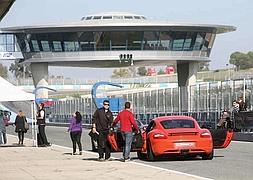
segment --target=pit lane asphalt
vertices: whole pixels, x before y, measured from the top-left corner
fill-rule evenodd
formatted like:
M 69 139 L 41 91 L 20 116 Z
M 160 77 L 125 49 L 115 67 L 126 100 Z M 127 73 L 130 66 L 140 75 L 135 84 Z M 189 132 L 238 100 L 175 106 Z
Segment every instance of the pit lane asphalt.
M 197 158 L 173 160 L 169 160 L 165 159 L 153 162 L 144 161 L 138 160 L 135 152 L 131 153 L 131 157 L 134 159 L 133 161 L 161 168 L 168 169 L 199 176 L 213 179 L 222 180 L 236 180 L 240 179 L 247 180 L 253 180 L 253 143 L 233 141 L 228 148 L 224 149 L 216 149 L 214 155 L 214 160 L 201 160 L 201 158 Z M 67 128 L 65 127 L 51 127 L 46 127 L 46 131 L 48 139 L 51 143 L 67 147 L 73 147 L 68 133 L 66 132 Z M 84 129 L 82 136 L 82 140 L 83 150 L 90 151 L 91 147 L 90 139 L 88 135 L 88 130 Z M 14 127 L 10 126 L 6 129 L 8 134 L 13 134 L 17 135 L 14 131 Z M 122 153 L 112 153 L 112 157 L 120 158 L 122 155 Z M 25 138 L 31 138 L 31 131 L 30 129 L 26 135 L 25 133 Z

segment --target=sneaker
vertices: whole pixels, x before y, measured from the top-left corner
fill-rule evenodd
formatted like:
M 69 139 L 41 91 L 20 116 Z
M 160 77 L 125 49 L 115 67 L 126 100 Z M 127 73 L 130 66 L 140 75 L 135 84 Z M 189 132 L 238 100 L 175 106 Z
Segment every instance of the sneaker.
M 71 154 L 73 155 L 77 155 L 77 153 L 75 152 L 73 153 Z
M 46 145 L 44 144 L 40 144 L 42 145 L 38 145 L 38 147 L 46 147 Z
M 103 158 L 98 158 L 98 161 L 101 162 L 105 161 L 105 159 Z
M 47 146 L 51 146 L 53 144 L 49 143 L 47 144 L 45 145 Z
M 131 161 L 130 157 L 129 157 L 125 159 L 124 158 L 124 162 L 128 162 Z
M 78 153 L 80 154 L 78 155 L 82 155 L 82 151 Z

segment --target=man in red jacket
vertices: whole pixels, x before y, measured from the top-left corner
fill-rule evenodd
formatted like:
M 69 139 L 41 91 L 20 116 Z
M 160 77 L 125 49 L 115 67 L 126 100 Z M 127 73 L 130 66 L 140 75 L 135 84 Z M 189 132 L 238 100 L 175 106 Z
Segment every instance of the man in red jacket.
M 123 161 L 129 161 L 130 159 L 129 155 L 130 155 L 132 140 L 133 142 L 133 135 L 132 128 L 136 129 L 137 130 L 137 134 L 139 133 L 139 129 L 136 122 L 133 114 L 130 110 L 130 106 L 131 106 L 130 102 L 126 102 L 125 105 L 125 109 L 119 113 L 115 120 L 113 121 L 112 126 L 112 127 L 115 126 L 120 120 L 120 129 L 124 142 L 125 140 L 125 145 L 123 149 Z

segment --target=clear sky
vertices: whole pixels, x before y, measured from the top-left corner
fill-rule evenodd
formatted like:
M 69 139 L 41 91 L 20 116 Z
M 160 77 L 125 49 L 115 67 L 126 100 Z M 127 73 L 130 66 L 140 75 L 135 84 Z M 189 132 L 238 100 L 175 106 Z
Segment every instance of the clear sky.
M 198 0 L 154 0 L 101 0 L 74 0 L 70 1 L 56 0 L 16 0 L 9 12 L 0 23 L 0 27 L 38 24 L 52 22 L 60 22 L 77 20 L 86 15 L 100 12 L 117 11 L 129 12 L 143 15 L 151 19 L 166 20 L 173 22 L 180 22 L 210 24 L 216 24 L 231 25 L 237 27 L 237 31 L 224 34 L 217 35 L 210 57 L 211 61 L 210 66 L 211 69 L 215 69 L 226 68 L 226 65 L 229 61 L 230 54 L 236 51 L 247 52 L 253 50 L 252 42 L 253 40 L 253 26 L 252 22 L 253 14 L 253 0 L 212 0 L 208 1 Z M 50 68 L 50 73 L 75 77 L 83 76 L 91 77 L 88 75 L 95 71 L 87 68 L 78 69 L 80 68 L 62 70 L 64 68 Z M 111 69 L 100 69 L 105 73 L 99 73 L 98 78 L 111 75 L 112 71 Z M 75 74 L 71 74 L 74 70 Z

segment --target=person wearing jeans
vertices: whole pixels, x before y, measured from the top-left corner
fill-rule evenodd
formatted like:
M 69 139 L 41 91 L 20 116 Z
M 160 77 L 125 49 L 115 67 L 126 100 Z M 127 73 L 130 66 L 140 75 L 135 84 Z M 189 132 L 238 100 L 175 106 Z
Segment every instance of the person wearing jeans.
M 133 139 L 133 134 L 132 127 L 137 130 L 137 134 L 140 132 L 133 114 L 130 110 L 131 105 L 130 102 L 126 102 L 125 105 L 125 109 L 119 113 L 117 117 L 115 119 L 112 124 L 112 128 L 114 126 L 120 121 L 120 129 L 123 139 L 125 142 L 125 144 L 123 150 L 123 161 L 129 161 L 130 159 L 130 155 L 131 147 Z
M 82 117 L 80 113 L 81 112 L 76 111 L 73 115 L 73 116 L 70 121 L 70 126 L 69 124 L 68 132 L 70 132 L 70 136 L 72 141 L 73 147 L 73 153 L 71 154 L 76 155 L 76 144 L 78 145 L 79 151 L 79 155 L 82 155 L 82 146 L 81 142 L 82 126 Z

